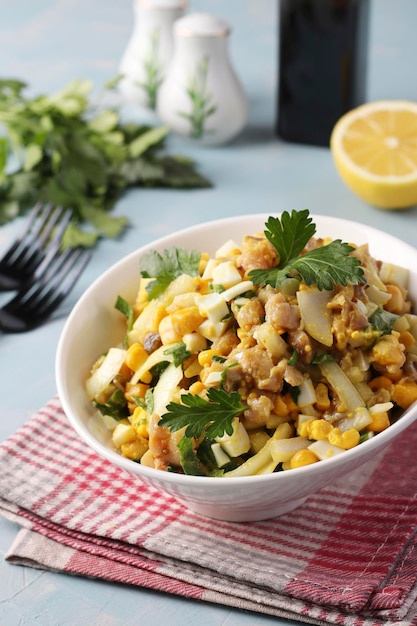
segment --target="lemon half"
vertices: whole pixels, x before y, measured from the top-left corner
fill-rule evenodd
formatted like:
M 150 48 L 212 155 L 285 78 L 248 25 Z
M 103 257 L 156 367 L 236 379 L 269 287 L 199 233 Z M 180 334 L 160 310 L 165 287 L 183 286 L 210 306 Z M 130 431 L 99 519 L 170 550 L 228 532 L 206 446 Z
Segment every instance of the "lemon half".
M 400 100 L 372 102 L 359 106 L 342 116 L 333 128 L 330 140 L 330 148 L 337 169 L 342 179 L 348 187 L 367 203 L 383 209 L 403 209 L 417 205 L 417 103 Z

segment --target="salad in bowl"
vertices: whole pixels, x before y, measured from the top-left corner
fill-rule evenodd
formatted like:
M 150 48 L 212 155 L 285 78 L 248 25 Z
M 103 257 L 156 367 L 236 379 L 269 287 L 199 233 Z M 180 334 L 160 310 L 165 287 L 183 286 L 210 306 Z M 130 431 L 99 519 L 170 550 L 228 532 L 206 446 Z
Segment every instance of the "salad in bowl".
M 85 396 L 109 433 L 109 445 L 123 458 L 144 468 L 182 475 L 225 479 L 291 472 L 342 456 L 389 429 L 417 399 L 417 319 L 409 292 L 409 269 L 373 256 L 368 244 L 317 234 L 314 220 L 307 210 L 267 217 L 262 229 L 225 240 L 211 252 L 178 246 L 147 250 L 141 255 L 138 285 L 133 299 L 119 293 L 113 305 L 124 325 L 123 335 L 95 356 L 84 382 Z
M 120 259 L 93 282 L 75 305 L 62 330 L 56 353 L 57 393 L 70 424 L 91 450 L 121 471 L 137 478 L 139 491 L 144 481 L 197 514 L 220 520 L 240 522 L 266 519 L 289 512 L 325 486 L 366 464 L 371 469 L 393 440 L 417 419 L 415 363 L 416 359 L 417 249 L 385 232 L 348 220 L 301 211 L 244 215 L 201 223 L 151 242 Z

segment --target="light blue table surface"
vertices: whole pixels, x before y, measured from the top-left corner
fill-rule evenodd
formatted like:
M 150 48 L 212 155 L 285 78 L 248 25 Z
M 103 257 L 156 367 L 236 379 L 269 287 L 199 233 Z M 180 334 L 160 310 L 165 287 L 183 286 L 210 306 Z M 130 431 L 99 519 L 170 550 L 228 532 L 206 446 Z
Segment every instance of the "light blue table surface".
M 4 440 L 55 394 L 54 363 L 56 345 L 67 314 L 78 298 L 96 277 L 126 254 L 158 237 L 202 221 L 233 215 L 307 208 L 314 213 L 345 217 L 383 229 L 413 245 L 417 240 L 417 209 L 399 212 L 385 212 L 366 205 L 347 189 L 337 175 L 328 149 L 283 143 L 273 135 L 277 81 L 277 0 L 190 0 L 190 10 L 211 12 L 229 21 L 232 26 L 229 49 L 232 62 L 249 96 L 250 116 L 247 128 L 233 144 L 219 148 L 195 148 L 171 136 L 168 143 L 169 151 L 185 154 L 195 159 L 201 172 L 213 181 L 214 189 L 190 191 L 140 189 L 128 192 L 117 204 L 115 213 L 128 216 L 131 227 L 119 241 L 107 240 L 100 243 L 87 270 L 66 302 L 61 306 L 59 318 L 28 334 L 0 336 L 0 440 Z M 92 78 L 97 89 L 117 74 L 119 62 L 132 30 L 133 12 L 130 0 L 0 0 L 0 77 L 15 77 L 28 82 L 32 94 L 50 93 L 61 88 L 74 78 Z M 0 624 L 8 626 L 146 625 L 168 623 L 172 626 L 191 624 L 205 626 L 289 624 L 284 621 L 144 590 L 9 565 L 0 558 Z M 417 100 L 417 0 L 373 0 L 369 43 L 368 100 L 398 98 Z M 17 526 L 0 518 L 0 553 L 2 558 L 16 534 Z M 22 224 L 18 221 L 0 228 L 0 251 L 6 247 Z M 126 115 L 138 115 L 135 111 L 127 110 Z

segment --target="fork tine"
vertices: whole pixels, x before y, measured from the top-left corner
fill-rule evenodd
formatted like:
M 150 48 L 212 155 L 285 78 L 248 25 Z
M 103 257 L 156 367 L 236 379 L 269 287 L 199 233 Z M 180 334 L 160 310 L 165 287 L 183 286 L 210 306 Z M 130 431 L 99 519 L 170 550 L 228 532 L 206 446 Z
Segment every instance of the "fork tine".
M 52 263 L 49 271 L 44 274 L 41 279 L 33 283 L 29 287 L 19 291 L 4 307 L 0 308 L 0 331 L 14 333 L 26 332 L 43 324 L 53 313 L 62 301 L 67 297 L 92 256 L 92 251 L 79 247 L 65 251 L 55 258 Z
M 2 258 L 2 262 L 8 262 L 17 250 L 23 241 L 28 237 L 31 230 L 42 208 L 42 203 L 38 202 L 32 210 L 30 214 L 28 222 L 25 229 L 18 236 L 7 251 Z
M 34 320 L 44 319 L 50 315 L 70 292 L 87 264 L 91 256 L 91 252 L 81 248 L 68 249 L 60 255 L 47 273 L 42 278 L 39 283 L 34 285 L 34 289 L 30 289 L 18 299 L 16 298 L 12 308 L 15 310 L 24 306 L 25 310 L 25 315 L 31 315 Z
M 75 259 L 64 281 L 59 284 L 59 290 L 56 290 L 45 304 L 42 313 L 43 318 L 49 317 L 64 299 L 69 295 L 89 261 L 91 257 L 91 252 L 84 251 Z
M 69 222 L 71 215 L 71 210 L 65 210 L 61 208 L 54 208 L 51 204 L 44 208 L 42 204 L 38 203 L 32 212 L 27 227 L 0 261 L 0 269 L 6 274 L 8 273 L 17 279 L 23 280 L 36 272 L 37 278 L 48 265 L 43 263 L 46 251 L 48 257 L 48 263 L 59 248 L 64 231 Z M 42 271 L 38 268 L 42 264 Z
M 40 219 L 36 221 L 32 230 L 23 241 L 23 246 L 18 257 L 12 262 L 17 271 L 22 271 L 26 266 L 32 268 L 41 262 L 42 258 L 40 254 L 44 249 L 53 229 L 63 213 L 63 208 L 58 208 L 54 210 L 53 206 L 48 206 L 46 210 L 41 214 Z
M 58 224 L 52 237 L 45 250 L 46 253 L 43 259 L 41 258 L 37 266 L 34 267 L 34 273 L 33 278 L 36 280 L 40 279 L 50 266 L 50 264 L 61 246 L 62 238 L 65 230 L 71 218 L 72 213 L 71 209 L 64 212 L 64 213 Z
M 38 233 L 46 222 L 53 208 L 52 205 L 48 206 L 42 213 L 43 204 L 38 202 L 30 214 L 28 223 L 26 227 L 12 244 L 1 260 L 1 264 L 6 267 L 13 258 L 13 263 L 17 261 L 27 249 L 27 243 L 31 244 L 36 237 Z M 23 251 L 18 249 L 23 245 Z M 17 259 L 14 258 L 17 253 Z

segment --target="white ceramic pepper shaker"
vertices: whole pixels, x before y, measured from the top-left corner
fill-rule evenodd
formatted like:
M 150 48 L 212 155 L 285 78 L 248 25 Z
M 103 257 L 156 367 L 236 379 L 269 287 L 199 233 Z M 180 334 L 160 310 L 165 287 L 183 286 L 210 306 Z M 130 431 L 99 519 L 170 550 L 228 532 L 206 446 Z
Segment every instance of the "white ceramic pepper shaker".
M 228 37 L 231 29 L 226 22 L 212 15 L 204 13 L 193 13 L 178 19 L 173 26 L 174 38 L 174 57 L 158 93 L 157 106 L 157 114 L 161 121 L 171 127 L 174 132 L 202 145 L 217 145 L 225 143 L 234 138 L 245 126 L 248 116 L 248 108 L 246 96 L 239 80 L 230 62 L 228 52 Z
M 134 25 L 132 34 L 119 66 L 119 71 L 124 77 L 118 85 L 126 103 L 143 107 L 155 111 L 158 90 L 164 78 L 167 66 L 172 59 L 173 51 L 173 36 L 172 27 L 174 22 L 183 15 L 188 5 L 187 0 L 134 0 L 133 4 L 134 16 Z

